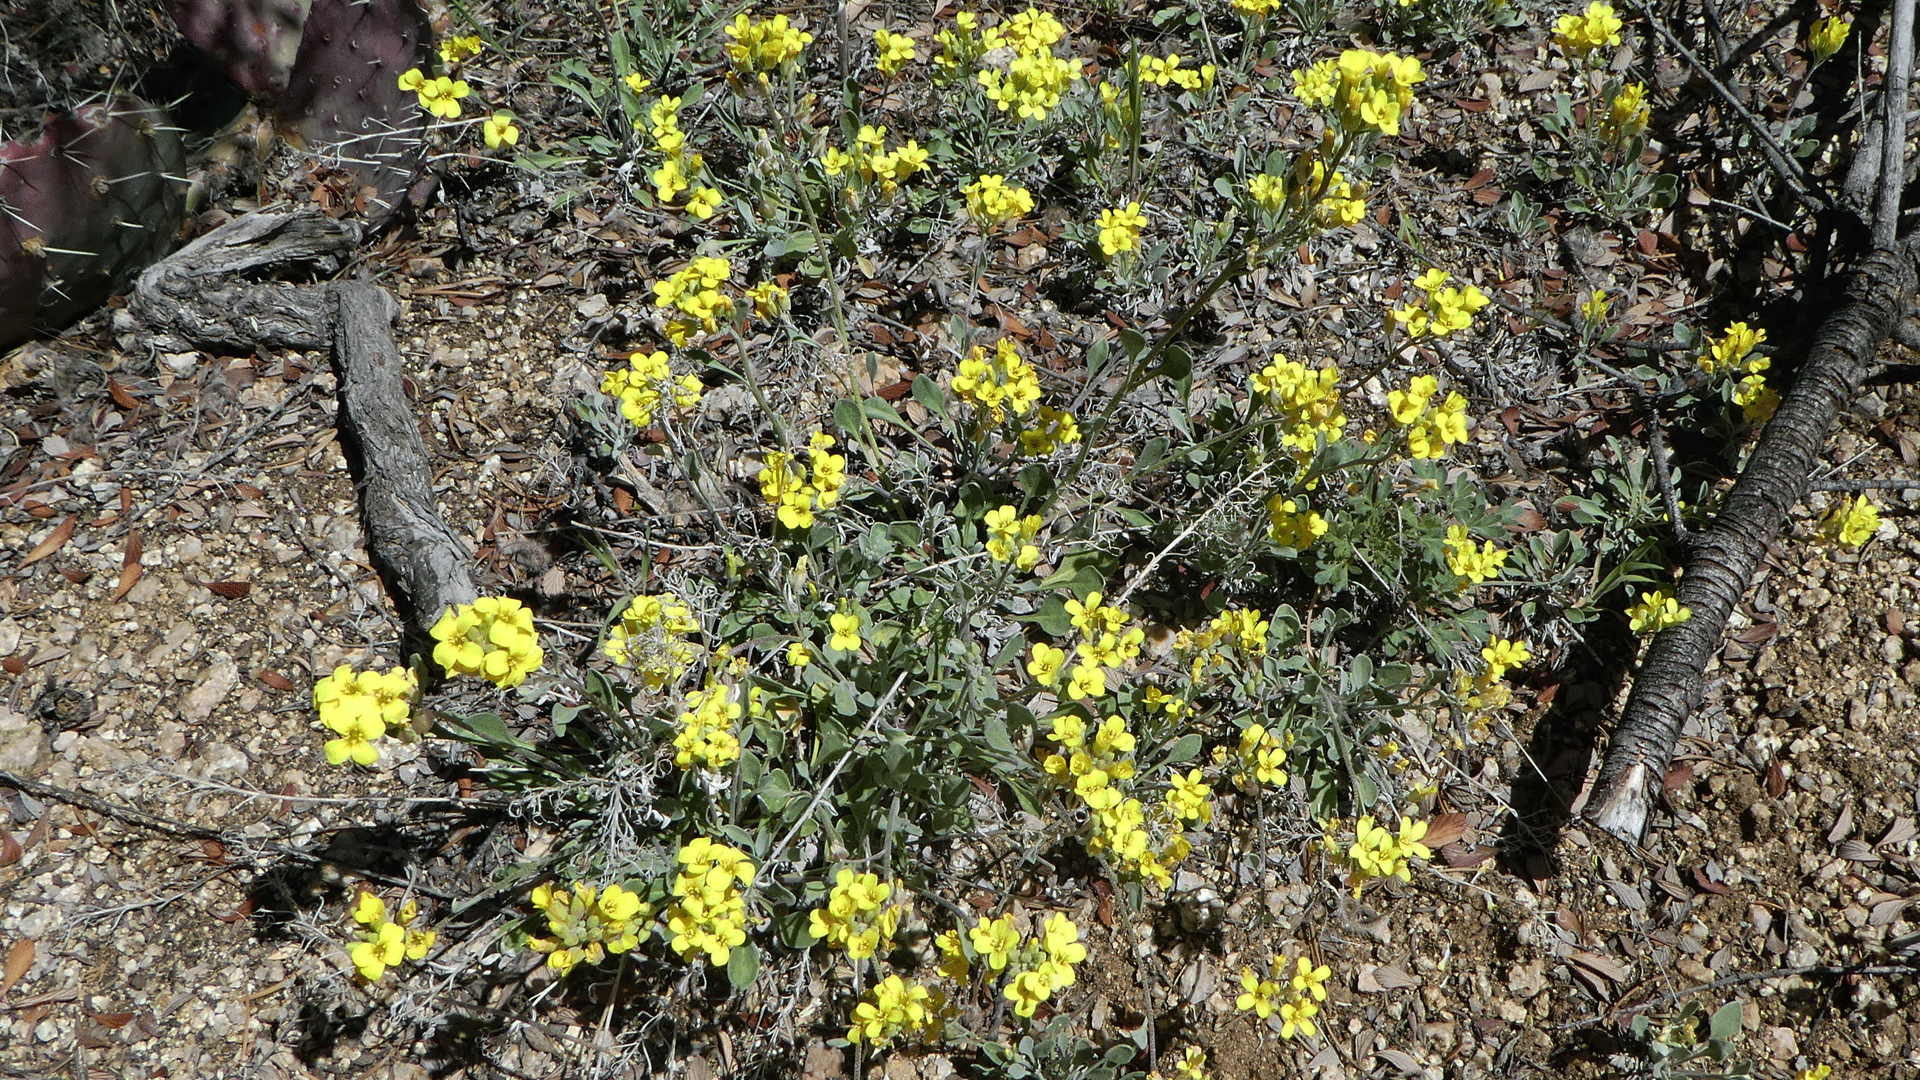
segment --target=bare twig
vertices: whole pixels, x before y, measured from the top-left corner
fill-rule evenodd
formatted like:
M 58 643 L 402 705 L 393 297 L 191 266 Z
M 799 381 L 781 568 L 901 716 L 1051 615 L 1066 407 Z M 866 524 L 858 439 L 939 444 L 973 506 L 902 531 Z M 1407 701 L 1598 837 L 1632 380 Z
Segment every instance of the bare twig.
M 1827 202 L 1812 190 L 1811 181 L 1780 144 L 1764 122 L 1750 111 L 1729 88 L 1716 77 L 1710 67 L 1703 62 L 1676 37 L 1644 2 L 1634 0 L 1634 6 L 1648 23 L 1692 68 L 1722 99 L 1739 118 L 1760 140 L 1762 152 L 1775 172 L 1809 211 L 1817 214 L 1827 209 Z

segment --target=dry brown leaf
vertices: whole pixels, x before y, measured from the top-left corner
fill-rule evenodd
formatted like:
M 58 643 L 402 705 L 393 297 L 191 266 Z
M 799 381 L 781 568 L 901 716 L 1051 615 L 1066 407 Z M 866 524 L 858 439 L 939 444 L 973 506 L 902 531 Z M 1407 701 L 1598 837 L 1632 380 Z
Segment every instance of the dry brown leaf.
M 137 408 L 139 401 L 125 385 L 120 383 L 114 378 L 110 377 L 108 387 L 110 396 L 114 402 L 124 409 L 131 410 Z
M 256 680 L 278 691 L 290 691 L 295 688 L 293 681 L 279 672 L 268 669 L 258 669 L 253 673 Z
M 1836 849 L 1836 855 L 1853 862 L 1874 863 L 1881 861 L 1881 856 L 1871 845 L 1856 839 L 1850 839 L 1840 843 Z
M 34 961 L 36 948 L 33 940 L 24 938 L 15 942 L 9 949 L 4 966 L 4 971 L 0 973 L 0 996 L 7 994 L 29 971 Z
M 24 854 L 20 845 L 13 837 L 9 829 L 0 828 L 0 867 L 10 866 L 18 862 Z
M 1885 847 L 1898 847 L 1920 834 L 1920 828 L 1912 817 L 1903 817 L 1895 820 L 1890 824 L 1885 834 L 1876 842 L 1876 846 Z
M 1575 949 L 1569 955 L 1569 959 L 1578 965 L 1586 968 L 1614 983 L 1624 982 L 1628 976 L 1627 970 L 1611 958 L 1587 950 Z
M 1875 927 L 1888 925 L 1900 917 L 1906 907 L 1913 902 L 1913 898 L 1899 897 L 1875 904 L 1869 913 L 1868 924 Z
M 1782 764 L 1777 759 L 1769 763 L 1765 777 L 1765 788 L 1769 797 L 1775 799 L 1782 798 L 1786 789 L 1786 778 Z
M 1826 837 L 1829 843 L 1836 844 L 1851 835 L 1853 828 L 1853 810 L 1851 798 L 1843 806 L 1834 825 Z
M 1453 812 L 1437 815 L 1429 821 L 1427 832 L 1422 842 L 1430 849 L 1439 849 L 1465 838 L 1467 830 L 1467 819 L 1464 813 Z
M 76 513 L 71 515 L 27 555 L 20 565 L 24 567 L 42 560 L 56 552 L 70 540 L 80 515 Z
M 229 599 L 243 599 L 248 595 L 251 589 L 251 583 L 245 582 L 220 581 L 222 582 L 203 582 L 204 586 L 217 595 Z

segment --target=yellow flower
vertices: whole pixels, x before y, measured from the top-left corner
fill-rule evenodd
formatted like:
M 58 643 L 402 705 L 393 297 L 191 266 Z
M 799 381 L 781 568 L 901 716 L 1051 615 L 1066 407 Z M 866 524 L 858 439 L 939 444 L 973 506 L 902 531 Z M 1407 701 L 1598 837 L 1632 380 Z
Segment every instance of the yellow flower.
M 878 53 L 876 65 L 883 75 L 891 76 L 914 59 L 914 45 L 912 39 L 904 34 L 896 34 L 882 28 L 875 31 L 875 42 Z
M 1604 290 L 1596 289 L 1580 307 L 1580 311 L 1583 322 L 1590 328 L 1599 328 L 1608 317 L 1610 300 Z
M 1532 657 L 1526 645 L 1517 641 L 1494 638 L 1489 645 L 1481 650 L 1483 658 L 1488 665 L 1489 677 L 1496 680 L 1502 678 L 1508 669 L 1525 665 Z
M 1808 43 L 1811 54 L 1811 62 L 1815 67 L 1823 63 L 1837 53 L 1844 44 L 1850 30 L 1850 23 L 1837 16 L 1831 16 L 1815 23 L 1809 33 Z
M 1251 967 L 1245 967 L 1240 981 L 1244 992 L 1237 997 L 1236 1006 L 1240 1011 L 1252 1011 L 1263 1021 L 1275 1012 L 1275 999 L 1281 990 L 1278 981 L 1261 979 Z
M 389 922 L 378 925 L 373 940 L 359 942 L 350 948 L 349 953 L 359 975 L 370 983 L 382 979 L 386 969 L 398 965 L 406 953 L 406 931 L 399 925 Z
M 722 197 L 719 191 L 711 187 L 702 186 L 693 189 L 685 205 L 687 212 L 695 218 L 703 220 L 713 215 L 721 205 Z
M 497 149 L 504 145 L 510 146 L 516 145 L 521 131 L 515 124 L 511 113 L 503 112 L 496 112 L 483 123 L 483 138 L 489 149 Z
M 1878 510 L 1868 500 L 1864 493 L 1851 500 L 1842 500 L 1822 522 L 1821 533 L 1828 540 L 1850 548 L 1861 548 L 1875 535 L 1879 522 Z
M 1627 609 L 1631 629 L 1636 633 L 1650 635 L 1685 622 L 1692 616 L 1690 610 L 1680 604 L 1670 588 L 1662 587 L 1656 590 L 1642 593 L 1640 601 Z
M 1281 1005 L 1279 1010 L 1283 1023 L 1281 1035 L 1283 1039 L 1293 1039 L 1296 1034 L 1309 1038 L 1315 1035 L 1316 1029 L 1312 1019 L 1319 1012 L 1317 1004 L 1310 1000 L 1299 998 Z
M 1102 252 L 1110 259 L 1122 252 L 1134 250 L 1138 247 L 1140 235 L 1146 223 L 1139 201 L 1134 201 L 1119 209 L 1103 209 L 1098 217 L 1099 241 Z
M 1315 966 L 1309 958 L 1302 956 L 1297 959 L 1296 972 L 1291 979 L 1291 987 L 1296 997 L 1302 999 L 1309 997 L 1317 1001 L 1327 1001 L 1326 983 L 1330 978 L 1331 972 L 1329 967 L 1325 965 Z
M 1067 655 L 1065 650 L 1038 641 L 1031 649 L 1031 657 L 1026 666 L 1028 673 L 1036 682 L 1049 687 L 1056 685 Z
M 804 667 L 811 663 L 813 658 L 812 651 L 806 643 L 801 641 L 795 641 L 789 644 L 786 655 L 789 664 L 796 669 Z
M 473 56 L 478 55 L 482 47 L 482 39 L 477 35 L 450 37 L 443 41 L 439 48 L 439 54 L 444 64 L 449 66 L 456 65 Z
M 747 73 L 769 72 L 789 67 L 799 58 L 805 47 L 813 41 L 812 34 L 791 29 L 786 15 L 777 15 L 768 20 L 756 21 L 741 12 L 732 24 L 724 28 L 726 35 L 734 40 L 726 48 L 736 67 Z
M 989 967 L 995 971 L 1004 970 L 1020 944 L 1020 937 L 1009 914 L 996 919 L 981 918 L 969 932 L 969 938 L 976 954 L 986 960 Z
M 835 613 L 829 617 L 832 632 L 828 645 L 831 650 L 846 653 L 852 653 L 861 649 L 862 641 L 859 631 L 859 616 L 852 613 Z
M 999 174 L 984 174 L 962 189 L 968 212 L 975 222 L 983 227 L 996 226 L 1004 222 L 1033 212 L 1035 204 L 1031 194 L 1026 188 L 1006 185 L 1004 176 Z

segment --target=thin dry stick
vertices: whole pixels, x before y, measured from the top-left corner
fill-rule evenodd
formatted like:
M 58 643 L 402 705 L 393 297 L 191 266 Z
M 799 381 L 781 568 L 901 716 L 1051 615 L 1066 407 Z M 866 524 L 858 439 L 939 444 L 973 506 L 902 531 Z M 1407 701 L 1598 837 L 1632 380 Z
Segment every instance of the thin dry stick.
M 1760 139 L 1762 152 L 1775 172 L 1809 210 L 1817 214 L 1826 208 L 1827 202 L 1812 191 L 1807 176 L 1781 146 L 1763 121 L 1749 110 L 1732 91 L 1716 78 L 1709 67 L 1671 33 L 1645 3 L 1635 0 L 1635 7 L 1641 15 L 1717 94 L 1728 106 Z

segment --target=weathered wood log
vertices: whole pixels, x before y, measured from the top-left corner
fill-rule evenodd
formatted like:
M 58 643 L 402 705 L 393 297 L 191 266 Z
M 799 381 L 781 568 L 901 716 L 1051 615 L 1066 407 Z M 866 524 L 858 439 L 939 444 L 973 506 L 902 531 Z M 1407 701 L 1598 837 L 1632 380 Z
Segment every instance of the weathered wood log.
M 142 272 L 128 307 L 116 321 L 116 330 L 141 334 L 143 342 L 163 351 L 209 350 L 245 353 L 260 347 L 323 349 L 331 344 L 331 318 L 322 289 L 263 278 L 291 276 L 331 276 L 344 266 L 361 239 L 359 226 L 304 209 L 250 214 L 231 220 Z
M 1806 495 L 1815 460 L 1839 411 L 1858 397 L 1879 347 L 1911 302 L 1920 279 L 1913 242 L 1877 252 L 1862 263 L 1841 305 L 1817 332 L 1802 371 L 1763 432 L 1741 476 L 1711 525 L 1696 535 L 1676 591 L 1679 601 L 1691 611 L 1691 619 L 1658 634 L 1651 644 L 1611 740 L 1584 814 L 1612 834 L 1637 843 L 1644 839 L 1651 807 L 1663 784 L 1685 719 L 1698 706 L 1705 687 L 1704 667 L 1720 647 L 1724 627 L 1793 506 Z
M 336 282 L 325 288 L 331 315 L 333 354 L 341 388 L 340 428 L 344 447 L 356 458 L 363 520 L 371 556 L 389 576 L 389 585 L 402 616 L 422 638 L 448 607 L 473 601 L 478 593 L 470 577 L 471 551 L 439 515 L 430 486 L 431 467 L 404 389 L 401 359 L 390 328 L 398 313 L 398 304 L 384 289 L 368 283 Z

